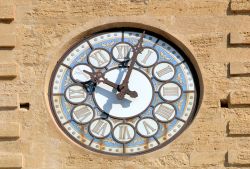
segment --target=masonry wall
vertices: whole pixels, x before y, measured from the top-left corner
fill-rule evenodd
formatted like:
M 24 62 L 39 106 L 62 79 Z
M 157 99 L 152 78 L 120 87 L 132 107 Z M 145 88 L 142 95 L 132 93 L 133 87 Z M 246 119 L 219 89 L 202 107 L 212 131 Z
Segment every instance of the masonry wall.
M 244 0 L 113 0 L 0 0 L 0 168 L 48 169 L 131 168 L 145 169 L 150 168 L 221 169 L 226 168 L 231 169 L 250 168 L 250 35 L 250 0 Z M 152 22 L 157 21 L 169 29 L 174 30 L 180 35 L 185 38 L 192 48 L 204 81 L 204 97 L 198 114 L 189 128 L 171 144 L 158 151 L 143 156 L 116 158 L 91 152 L 72 144 L 57 128 L 51 116 L 45 100 L 46 74 L 51 59 L 57 59 L 49 52 L 57 49 L 65 35 L 69 34 L 73 30 L 81 28 L 87 23 L 99 20 L 103 17 L 129 17 L 135 20 L 139 16 L 146 18 Z

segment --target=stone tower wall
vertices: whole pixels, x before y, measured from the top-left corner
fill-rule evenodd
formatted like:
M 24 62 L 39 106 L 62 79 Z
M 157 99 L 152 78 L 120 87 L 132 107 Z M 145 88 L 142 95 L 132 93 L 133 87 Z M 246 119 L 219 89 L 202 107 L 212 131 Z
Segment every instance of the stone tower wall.
M 0 168 L 49 169 L 88 169 L 111 168 L 118 169 L 122 168 L 149 169 L 155 168 L 214 169 L 227 169 L 250 168 L 250 15 L 250 0 L 244 0 L 109 0 L 0 0 Z M 191 50 L 199 68 L 203 83 L 202 87 L 203 98 L 197 115 L 190 127 L 173 142 L 160 150 L 144 155 L 133 157 L 113 157 L 94 153 L 75 145 L 60 132 L 52 118 L 46 99 L 49 75 L 52 65 L 65 50 L 79 39 L 92 32 L 109 27 L 116 27 L 119 21 L 130 26 L 147 25 L 159 28 L 175 37 Z

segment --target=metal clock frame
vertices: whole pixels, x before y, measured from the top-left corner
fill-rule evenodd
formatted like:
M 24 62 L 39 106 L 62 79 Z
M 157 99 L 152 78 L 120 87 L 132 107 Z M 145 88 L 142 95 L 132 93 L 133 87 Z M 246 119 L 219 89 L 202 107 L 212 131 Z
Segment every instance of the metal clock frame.
M 173 48 L 180 53 L 183 58 L 185 62 L 189 63 L 188 65 L 192 73 L 194 79 L 195 87 L 196 90 L 193 91 L 194 95 L 194 101 L 195 101 L 190 114 L 191 114 L 185 122 L 181 129 L 173 136 L 169 139 L 167 140 L 163 143 L 153 148 L 141 151 L 140 152 L 120 154 L 109 152 L 107 152 L 93 148 L 94 147 L 87 146 L 72 136 L 66 129 L 57 116 L 56 113 L 54 106 L 53 99 L 54 94 L 53 93 L 53 83 L 56 73 L 65 57 L 80 44 L 84 42 L 89 42 L 87 41 L 95 36 L 100 36 L 104 34 L 109 33 L 105 30 L 102 32 L 100 32 L 88 37 L 82 41 L 79 42 L 74 45 L 64 53 L 64 54 L 59 60 L 52 73 L 52 74 L 49 85 L 49 92 L 48 94 L 51 111 L 57 123 L 60 127 L 62 131 L 67 134 L 67 136 L 73 140 L 81 146 L 92 151 L 103 154 L 119 156 L 130 156 L 143 154 L 147 153 L 152 152 L 159 149 L 164 147 L 174 140 L 187 128 L 194 118 L 196 114 L 196 111 L 198 106 L 197 102 L 199 99 L 199 92 L 200 94 L 199 88 L 197 84 L 199 84 L 199 81 L 195 81 L 195 77 L 198 77 L 193 66 L 186 55 L 180 48 L 170 41 L 163 37 L 153 32 L 147 31 L 147 33 L 150 32 L 150 35 L 157 37 L 167 43 Z M 124 36 L 124 32 L 125 30 L 138 31 L 142 32 L 144 30 L 137 28 L 122 28 L 123 30 L 122 41 L 123 43 Z M 118 29 L 110 29 L 110 31 L 115 31 Z M 89 123 L 88 126 L 94 120 L 92 119 Z M 120 29 L 117 30 L 121 31 Z M 95 137 L 92 138 L 95 139 Z M 112 128 L 112 123 L 111 126 Z

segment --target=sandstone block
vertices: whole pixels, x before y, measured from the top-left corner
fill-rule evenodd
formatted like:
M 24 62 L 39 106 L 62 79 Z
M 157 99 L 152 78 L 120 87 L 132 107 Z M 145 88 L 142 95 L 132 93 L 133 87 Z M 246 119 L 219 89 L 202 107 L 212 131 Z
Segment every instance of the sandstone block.
M 0 24 L 0 36 L 7 35 L 9 35 L 15 33 L 15 25 L 11 24 Z
M 248 0 L 231 0 L 231 4 L 230 6 L 232 11 L 237 12 L 250 12 L 250 1 Z
M 20 125 L 17 123 L 0 123 L 0 138 L 19 138 L 20 136 Z
M 4 169 L 13 168 L 13 169 L 22 168 L 23 166 L 23 162 L 22 155 L 20 154 L 0 154 L 0 169 Z
M 17 108 L 18 106 L 19 99 L 18 94 L 1 94 L 0 97 L 0 108 Z
M 9 6 L 14 4 L 13 0 L 7 0 L 9 1 L 5 0 L 0 0 L 0 5 L 3 6 Z
M 16 45 L 16 36 L 13 34 L 7 34 L 3 35 L 0 35 L 0 47 L 5 48 L 14 48 Z
M 12 78 L 16 77 L 18 73 L 18 69 L 17 64 L 13 63 L 3 63 L 5 64 L 0 64 L 0 79 L 1 77 L 8 78 Z
M 229 129 L 229 134 L 232 135 L 249 135 L 250 133 L 250 122 L 247 120 L 238 120 L 240 119 L 236 120 L 230 121 L 228 125 Z
M 16 43 L 16 39 L 15 35 L 11 34 L 13 35 L 10 34 L 8 35 L 0 35 L 0 47 L 12 48 L 15 47 Z
M 236 145 L 238 149 L 243 149 L 248 150 L 250 146 L 250 138 L 248 137 L 244 137 L 240 138 L 236 137 L 235 139 L 237 139 Z
M 224 162 L 225 160 L 225 152 L 192 152 L 190 156 L 190 166 L 194 166 L 193 167 L 197 166 L 214 165 L 220 164 Z
M 250 76 L 250 62 L 231 62 L 230 65 L 230 75 L 234 76 L 241 75 L 245 75 L 249 74 Z
M 244 105 L 250 105 L 250 91 L 244 90 L 246 91 L 236 91 L 230 92 L 229 97 L 229 103 L 231 106 Z
M 246 166 L 250 166 L 250 151 L 248 150 L 242 150 L 236 151 L 238 150 L 229 150 L 228 153 L 228 163 L 232 165 L 244 165 L 246 168 Z
M 230 35 L 230 44 L 235 45 L 250 45 L 250 32 L 231 32 Z
M 5 20 L 10 21 L 14 20 L 14 14 L 15 16 L 14 11 L 14 7 L 13 5 L 3 6 L 0 4 L 1 5 L 0 8 L 0 20 Z

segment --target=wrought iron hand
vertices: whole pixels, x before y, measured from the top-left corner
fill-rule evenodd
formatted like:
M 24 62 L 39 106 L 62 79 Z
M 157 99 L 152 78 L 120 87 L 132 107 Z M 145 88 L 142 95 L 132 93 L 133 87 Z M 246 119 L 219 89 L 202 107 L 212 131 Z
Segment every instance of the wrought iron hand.
M 101 83 L 101 82 L 106 84 L 118 90 L 119 91 L 120 91 L 119 89 L 119 85 L 116 85 L 118 84 L 111 82 L 113 81 L 110 81 L 103 76 L 105 75 L 101 72 L 90 72 L 83 70 L 83 72 L 88 74 L 93 82 L 99 84 L 97 83 Z M 133 98 L 137 96 L 137 95 L 138 94 L 133 91 L 128 90 L 128 93 L 127 94 L 131 97 Z
M 117 98 L 121 100 L 124 99 L 125 94 L 128 94 L 130 90 L 129 91 L 128 85 L 130 76 L 132 72 L 132 70 L 134 67 L 138 54 L 142 52 L 143 51 L 142 42 L 143 44 L 143 39 L 145 35 L 145 31 L 144 31 L 141 36 L 139 40 L 138 39 L 138 43 L 133 47 L 133 55 L 131 59 L 131 63 L 129 67 L 126 75 L 121 85 L 119 85 L 119 87 L 120 93 L 117 94 Z M 138 95 L 136 91 L 132 91 L 137 94 L 136 95 L 135 97 L 139 96 Z

